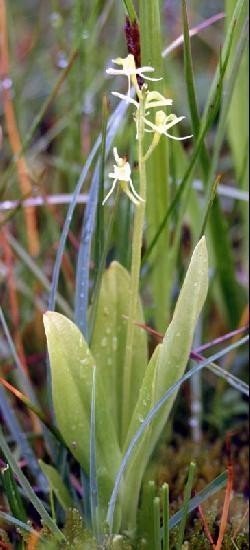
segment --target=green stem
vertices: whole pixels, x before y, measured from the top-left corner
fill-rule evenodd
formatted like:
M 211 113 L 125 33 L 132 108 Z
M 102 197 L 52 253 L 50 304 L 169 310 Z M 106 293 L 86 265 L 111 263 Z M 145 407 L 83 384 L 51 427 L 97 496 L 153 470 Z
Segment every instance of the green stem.
M 144 125 L 144 93 L 142 89 L 139 96 L 138 123 L 138 154 L 139 176 L 140 186 L 139 193 L 144 202 L 141 202 L 135 209 L 133 234 L 132 241 L 131 281 L 131 286 L 129 306 L 128 326 L 127 333 L 123 385 L 122 433 L 122 442 L 125 441 L 131 415 L 132 414 L 130 402 L 130 389 L 132 381 L 132 358 L 134 346 L 135 326 L 136 316 L 138 301 L 140 273 L 141 261 L 141 254 L 143 235 L 143 230 L 145 214 L 146 190 L 146 174 L 143 147 Z

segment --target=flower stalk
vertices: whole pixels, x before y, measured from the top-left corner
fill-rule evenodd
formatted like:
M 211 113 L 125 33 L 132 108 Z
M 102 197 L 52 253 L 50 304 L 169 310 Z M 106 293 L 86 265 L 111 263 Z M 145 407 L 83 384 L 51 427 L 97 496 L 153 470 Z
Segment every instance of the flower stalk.
M 138 157 L 139 179 L 139 193 L 142 200 L 135 210 L 132 243 L 131 278 L 131 285 L 128 322 L 125 358 L 124 370 L 123 389 L 122 430 L 122 435 L 121 439 L 123 443 L 126 438 L 131 413 L 130 398 L 131 394 L 130 389 L 132 381 L 132 359 L 134 344 L 136 326 L 135 326 L 140 277 L 142 243 L 143 239 L 143 231 L 145 214 L 146 194 L 146 173 L 143 144 L 145 121 L 145 104 L 146 90 L 144 86 L 141 90 L 137 89 L 137 94 L 139 99 L 138 118 Z

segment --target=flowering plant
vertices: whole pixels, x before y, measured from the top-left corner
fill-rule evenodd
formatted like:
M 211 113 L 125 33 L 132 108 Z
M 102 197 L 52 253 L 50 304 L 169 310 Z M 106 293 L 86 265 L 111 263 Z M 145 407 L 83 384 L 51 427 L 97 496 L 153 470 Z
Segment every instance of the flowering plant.
M 96 314 L 94 329 L 90 346 L 75 324 L 60 314 L 47 311 L 44 320 L 51 366 L 53 400 L 58 427 L 66 443 L 95 488 L 90 496 L 93 529 L 99 533 L 106 519 L 111 533 L 121 530 L 134 534 L 136 523 L 136 513 L 142 480 L 148 461 L 168 416 L 175 396 L 174 392 L 158 416 L 153 415 L 152 426 L 148 422 L 150 413 L 164 394 L 183 374 L 189 354 L 196 322 L 206 296 L 208 271 L 205 239 L 203 237 L 195 249 L 172 319 L 161 344 L 157 346 L 149 362 L 148 357 L 146 334 L 136 323 L 144 324 L 144 317 L 139 295 L 140 266 L 146 195 L 146 162 L 162 135 L 169 137 L 168 130 L 183 119 L 156 109 L 154 123 L 147 118 L 150 110 L 172 105 L 172 100 L 165 98 L 157 91 L 149 91 L 144 84 L 141 89 L 137 83 L 136 76 L 145 77 L 145 73 L 154 72 L 152 67 L 136 68 L 133 56 L 114 60 L 122 69 L 108 69 L 108 74 L 125 75 L 128 79 L 128 91 L 126 95 L 113 93 L 136 107 L 135 115 L 139 166 L 140 194 L 136 191 L 132 182 L 130 163 L 119 155 L 116 146 L 113 150 L 115 163 L 109 175 L 114 183 L 103 201 L 104 205 L 118 184 L 135 205 L 130 274 L 118 262 L 113 262 L 103 276 Z M 148 151 L 144 154 L 144 135 L 146 131 L 153 132 L 153 141 Z M 139 432 L 141 437 L 132 456 L 133 443 Z M 131 86 L 135 88 L 137 99 L 131 97 Z M 73 419 L 65 410 L 74 412 Z M 121 459 L 128 454 L 128 462 Z

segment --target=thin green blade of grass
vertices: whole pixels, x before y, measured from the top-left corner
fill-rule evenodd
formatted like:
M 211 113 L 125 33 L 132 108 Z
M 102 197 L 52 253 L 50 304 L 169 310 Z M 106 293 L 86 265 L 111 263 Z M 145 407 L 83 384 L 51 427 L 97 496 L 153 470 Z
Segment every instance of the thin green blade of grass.
M 0 386 L 0 408 L 2 416 L 7 427 L 13 439 L 16 443 L 21 453 L 22 457 L 26 459 L 28 468 L 34 476 L 37 485 L 42 492 L 47 492 L 48 486 L 46 479 L 42 473 L 40 468 L 36 457 L 31 447 L 28 442 L 27 438 L 25 434 L 22 430 L 18 420 L 15 415 L 15 414 L 10 405 L 5 394 L 5 390 Z
M 204 216 L 199 237 L 198 242 L 200 239 L 205 233 L 206 228 L 209 216 L 214 202 L 217 190 L 218 185 L 221 179 L 221 175 L 218 175 L 215 179 L 211 188 L 210 191 L 207 202 Z
M 62 533 L 49 515 L 42 503 L 35 493 L 26 477 L 25 477 L 14 456 L 12 452 L 9 448 L 5 440 L 5 438 L 1 428 L 0 429 L 0 446 L 3 453 L 5 457 L 13 472 L 17 478 L 28 500 L 31 502 L 41 518 L 45 526 L 53 533 L 57 540 L 65 540 L 63 533 Z
M 169 485 L 166 483 L 164 483 L 161 488 L 162 500 L 162 538 L 163 550 L 169 550 L 169 497 Z
M 211 364 L 208 369 L 213 372 L 219 377 L 224 379 L 225 380 L 235 389 L 247 397 L 249 397 L 249 385 L 231 373 L 226 370 L 215 364 Z
M 153 503 L 156 496 L 156 490 L 155 483 L 152 479 L 144 484 L 142 488 L 141 505 L 139 512 L 138 519 L 138 532 L 141 539 L 146 539 L 148 547 L 152 549 L 154 542 L 154 522 L 152 521 L 153 515 Z
M 220 86 L 220 82 L 225 73 L 228 66 L 229 58 L 235 33 L 235 28 L 237 22 L 241 16 L 244 5 L 247 3 L 246 0 L 237 0 L 233 13 L 232 18 L 228 27 L 227 33 L 225 38 L 225 42 L 221 51 L 221 59 L 220 63 L 217 68 L 215 74 L 212 84 L 210 88 L 208 97 L 204 111 L 202 119 L 202 125 L 207 117 L 211 107 L 210 107 L 213 102 L 213 98 L 217 96 L 217 90 Z
M 194 83 L 194 77 L 191 50 L 190 31 L 188 23 L 186 0 L 182 0 L 183 27 L 184 43 L 184 71 L 186 84 L 189 103 L 190 112 L 191 116 L 193 133 L 196 139 L 197 139 L 199 133 L 200 125 L 200 119 L 198 109 L 195 86 Z M 200 150 L 200 154 L 203 160 L 202 162 L 205 163 L 207 162 L 207 156 L 203 143 Z
M 162 138 L 147 163 L 147 210 L 146 214 L 147 222 L 147 238 L 151 241 L 161 221 L 169 204 L 169 163 L 168 140 Z M 139 13 L 141 36 L 141 47 L 142 65 L 152 66 L 155 70 L 154 76 L 158 77 L 162 77 L 164 73 L 164 65 L 161 53 L 162 49 L 161 36 L 161 23 L 160 6 L 158 0 L 139 0 Z M 157 262 L 157 270 L 153 270 L 151 276 L 151 285 L 154 303 L 155 321 L 158 330 L 163 330 L 169 318 L 170 300 L 170 282 L 172 278 L 169 272 L 168 254 L 169 234 L 168 224 L 166 223 L 163 228 L 162 233 L 159 237 L 157 251 L 152 249 L 152 262 Z M 165 90 L 163 80 L 158 82 L 154 82 L 153 89 L 164 95 Z
M 188 478 L 185 486 L 184 493 L 184 497 L 183 512 L 182 516 L 178 530 L 177 545 L 177 550 L 181 550 L 183 542 L 188 513 L 189 502 L 190 502 L 191 497 L 191 493 L 194 481 L 194 476 L 196 467 L 195 463 L 191 462 L 189 467 Z
M 94 173 L 91 184 L 87 206 L 84 215 L 81 232 L 79 249 L 77 257 L 76 278 L 75 305 L 75 322 L 85 337 L 88 342 L 89 339 L 87 320 L 87 312 L 89 300 L 89 287 L 90 271 L 91 247 L 92 239 L 95 227 L 96 212 L 98 197 L 99 177 L 100 163 L 98 160 Z
M 13 515 L 20 521 L 25 523 L 27 520 L 27 516 L 25 508 L 14 477 L 10 468 L 8 464 L 1 468 L 1 473 L 3 488 L 8 501 L 10 510 Z
M 115 480 L 114 488 L 109 503 L 107 518 L 107 522 L 111 531 L 112 531 L 113 520 L 116 503 L 118 496 L 124 473 L 126 470 L 132 454 L 134 451 L 138 442 L 144 433 L 146 428 L 150 425 L 155 417 L 164 405 L 171 395 L 173 395 L 186 380 L 190 379 L 190 377 L 197 373 L 212 363 L 223 357 L 233 350 L 243 345 L 248 342 L 249 338 L 245 336 L 235 343 L 230 345 L 206 359 L 190 370 L 184 375 L 174 384 L 171 387 L 149 412 L 134 436 L 131 441 L 125 453 Z
M 138 20 L 136 11 L 132 0 L 122 0 L 126 12 L 129 18 L 129 19 L 132 23 L 137 21 Z
M 105 168 L 106 136 L 107 126 L 108 112 L 107 99 L 104 95 L 102 106 L 102 139 L 100 160 L 99 183 L 99 189 L 97 205 L 96 218 L 96 227 L 94 249 L 94 257 L 95 271 L 98 272 L 99 264 L 100 264 L 104 246 L 104 237 L 105 233 L 104 220 L 104 209 L 102 204 L 104 197 L 104 180 Z
M 153 514 L 154 534 L 154 546 L 153 546 L 155 550 L 161 550 L 161 541 L 160 520 L 160 499 L 159 497 L 155 497 L 153 503 Z
M 189 501 L 188 506 L 188 514 L 195 510 L 198 506 L 204 502 L 225 486 L 227 481 L 227 471 L 220 474 L 194 497 Z M 171 529 L 180 523 L 183 515 L 183 506 L 179 511 L 172 516 L 169 521 L 169 528 Z

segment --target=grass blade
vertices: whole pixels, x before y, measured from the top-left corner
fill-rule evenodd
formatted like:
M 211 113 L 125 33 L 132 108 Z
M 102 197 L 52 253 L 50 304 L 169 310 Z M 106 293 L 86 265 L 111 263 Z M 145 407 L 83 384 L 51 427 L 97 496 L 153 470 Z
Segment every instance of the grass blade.
M 89 197 L 83 221 L 78 254 L 77 258 L 76 281 L 75 304 L 75 322 L 88 341 L 87 319 L 87 315 L 89 292 L 89 276 L 91 253 L 91 248 L 92 238 L 95 227 L 95 219 L 98 195 L 99 177 L 100 163 L 98 162 L 95 169 L 89 193 Z
M 188 506 L 188 513 L 190 513 L 196 509 L 196 508 L 210 497 L 212 496 L 226 485 L 227 479 L 227 471 L 224 471 L 211 482 L 194 497 L 189 501 Z M 183 513 L 183 506 L 179 511 L 170 518 L 169 525 L 170 530 L 175 527 L 181 521 Z
M 161 489 L 162 497 L 162 518 L 163 516 L 162 522 L 163 520 L 162 532 L 163 550 L 169 550 L 169 497 L 169 487 L 167 483 L 164 483 Z
M 149 548 L 152 548 L 154 543 L 154 522 L 152 521 L 153 513 L 153 506 L 154 500 L 156 496 L 156 489 L 154 481 L 150 480 L 150 481 L 144 483 L 142 488 L 141 503 L 139 514 L 139 528 L 138 530 L 140 538 L 146 539 Z
M 14 477 L 10 468 L 8 464 L 5 467 L 1 468 L 1 473 L 3 486 L 5 494 L 8 500 L 9 506 L 12 514 L 19 520 L 23 522 L 27 522 L 27 516 L 22 499 L 18 490 Z
M 104 209 L 102 204 L 104 197 L 104 183 L 105 167 L 106 137 L 107 126 L 108 110 L 107 99 L 105 95 L 103 99 L 102 118 L 102 134 L 101 155 L 99 177 L 99 189 L 97 205 L 96 220 L 96 227 L 94 253 L 94 260 L 95 270 L 98 274 L 99 264 L 100 264 L 104 246 L 104 237 L 105 233 L 104 220 Z
M 187 519 L 189 502 L 190 502 L 191 494 L 196 466 L 192 461 L 190 464 L 188 475 L 188 478 L 186 483 L 184 493 L 184 497 L 183 512 L 182 517 L 178 531 L 177 550 L 181 550 L 184 537 L 185 528 Z
M 161 550 L 161 542 L 160 521 L 160 499 L 159 497 L 155 497 L 153 503 L 153 514 L 154 522 L 153 520 L 154 526 L 154 549 L 157 550 Z
M 221 179 L 221 175 L 218 175 L 214 181 L 212 186 L 210 190 L 209 196 L 206 204 L 206 208 L 201 228 L 200 234 L 198 240 L 205 234 L 205 232 L 209 216 L 211 210 L 215 199 L 218 186 L 219 183 Z
M 137 21 L 137 16 L 135 8 L 132 0 L 123 0 L 124 7 L 130 20 L 132 23 Z

